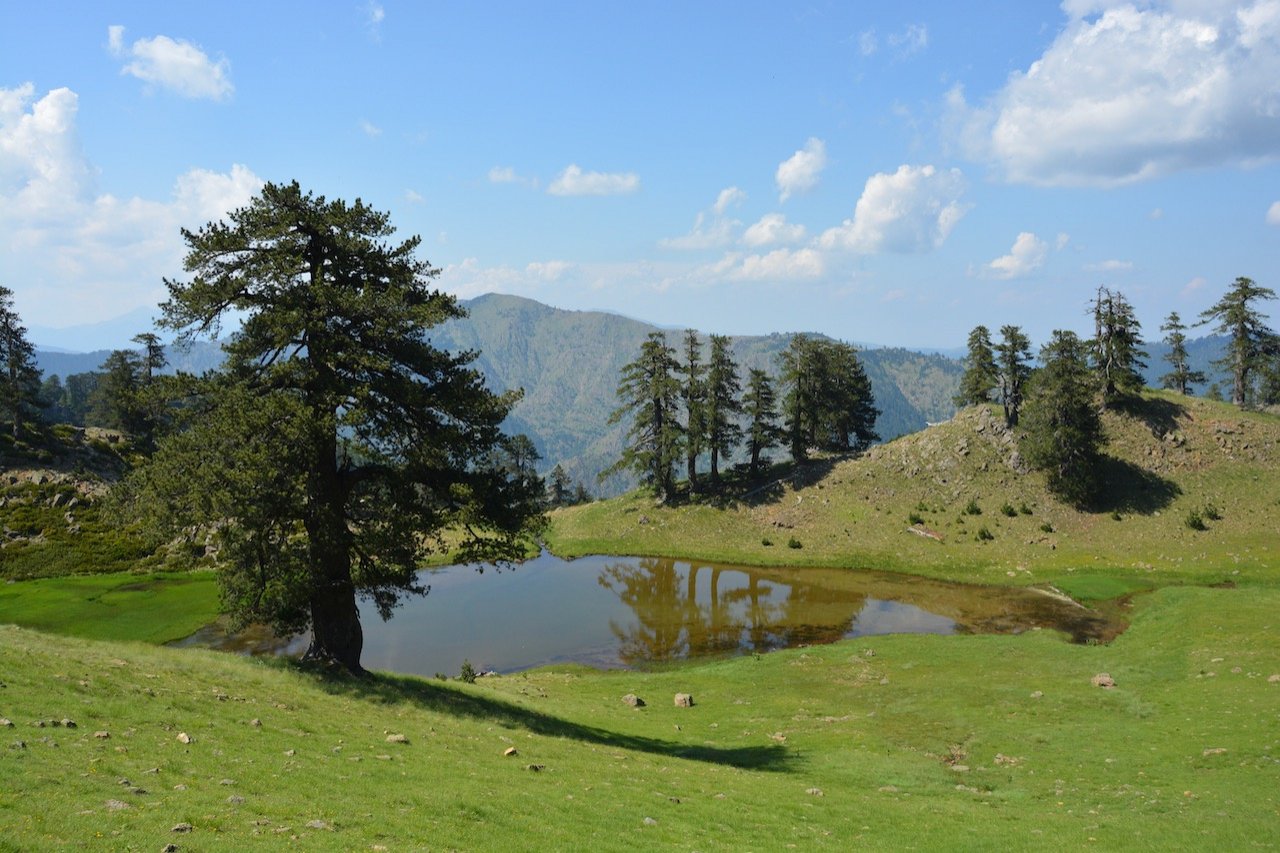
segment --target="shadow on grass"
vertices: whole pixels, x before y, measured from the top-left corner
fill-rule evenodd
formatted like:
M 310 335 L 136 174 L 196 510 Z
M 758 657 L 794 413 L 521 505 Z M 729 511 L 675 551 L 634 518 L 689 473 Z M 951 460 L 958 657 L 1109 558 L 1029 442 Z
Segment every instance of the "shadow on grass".
M 1179 419 L 1186 416 L 1186 407 L 1176 402 L 1162 398 L 1148 397 L 1132 397 L 1119 400 L 1115 405 L 1116 411 L 1143 422 L 1156 438 L 1162 438 L 1167 434 L 1176 431 L 1179 427 Z
M 1149 514 L 1166 507 L 1181 494 L 1181 489 L 1176 483 L 1131 463 L 1109 456 L 1102 456 L 1099 473 L 1101 488 L 1099 496 L 1088 506 L 1091 510 L 1102 512 L 1128 512 L 1142 514 Z
M 320 687 L 330 694 L 389 704 L 407 702 L 430 711 L 521 728 L 536 734 L 571 739 L 593 744 L 740 768 L 773 772 L 790 772 L 795 766 L 795 758 L 780 745 L 767 745 L 727 748 L 667 741 L 576 723 L 494 697 L 489 697 L 412 677 L 378 674 L 356 677 L 339 670 L 322 669 L 298 663 L 300 670 L 313 678 Z

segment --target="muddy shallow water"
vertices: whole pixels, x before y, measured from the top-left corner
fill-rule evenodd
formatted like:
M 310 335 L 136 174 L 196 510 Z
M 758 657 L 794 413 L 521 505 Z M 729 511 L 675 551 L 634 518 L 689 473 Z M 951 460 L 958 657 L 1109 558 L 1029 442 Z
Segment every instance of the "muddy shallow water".
M 431 593 L 407 601 L 384 623 L 369 602 L 360 603 L 365 640 L 362 662 L 367 668 L 425 675 L 456 675 L 465 659 L 477 669 L 509 672 L 551 663 L 577 662 L 603 668 L 644 667 L 695 658 L 751 653 L 888 633 L 1014 633 L 1041 628 L 1061 630 L 1077 642 L 1111 639 L 1122 627 L 1066 598 L 1040 590 L 962 585 L 889 573 L 835 569 L 765 569 L 656 558 L 587 557 L 568 562 L 546 554 L 513 568 L 476 570 L 473 566 L 453 566 L 423 573 Z M 230 635 L 216 623 L 174 645 L 211 647 L 250 654 L 299 654 L 306 648 L 306 636 L 280 639 L 261 629 Z

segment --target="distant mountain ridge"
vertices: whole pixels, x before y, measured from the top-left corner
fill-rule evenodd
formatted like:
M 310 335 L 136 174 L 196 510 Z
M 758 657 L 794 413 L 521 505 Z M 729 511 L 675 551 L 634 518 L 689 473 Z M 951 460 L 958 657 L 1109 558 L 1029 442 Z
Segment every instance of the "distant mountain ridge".
M 491 294 L 463 302 L 469 316 L 429 329 L 426 336 L 438 346 L 451 351 L 471 350 L 478 353 L 476 365 L 496 391 L 521 387 L 525 394 L 514 410 L 507 428 L 530 435 L 543 458 L 543 471 L 560 463 L 571 477 L 604 494 L 614 494 L 632 485 L 630 478 L 620 476 L 598 485 L 595 476 L 619 458 L 628 425 L 607 423 L 617 405 L 616 390 L 621 367 L 635 358 L 648 333 L 661 330 L 677 348 L 683 333 L 607 312 L 562 310 L 522 297 Z M 881 414 L 875 426 L 884 441 L 923 429 L 927 423 L 947 420 L 955 411 L 952 401 L 963 369 L 961 360 L 899 348 L 874 348 L 859 351 Z M 777 375 L 777 355 L 789 344 L 791 333 L 732 337 L 732 352 L 743 377 L 751 367 Z M 97 370 L 110 352 L 103 350 L 90 353 L 37 352 L 37 365 L 48 376 Z M 169 347 L 170 368 L 199 373 L 217 366 L 223 358 L 219 343 L 202 341 L 185 350 Z M 1189 342 L 1193 365 L 1203 367 L 1221 351 L 1221 338 Z M 1158 376 L 1168 371 L 1162 344 L 1149 344 L 1148 384 L 1158 384 Z

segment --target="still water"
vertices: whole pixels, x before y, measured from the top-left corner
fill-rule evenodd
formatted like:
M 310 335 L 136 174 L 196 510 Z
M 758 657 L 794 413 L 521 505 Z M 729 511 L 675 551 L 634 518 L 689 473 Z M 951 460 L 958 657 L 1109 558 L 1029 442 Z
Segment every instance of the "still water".
M 1013 633 L 1041 627 L 1064 630 L 1077 642 L 1112 636 L 1118 628 L 1075 603 L 1034 590 L 959 585 L 888 573 L 834 569 L 763 569 L 655 558 L 586 557 L 569 562 L 547 554 L 513 568 L 450 566 L 423 573 L 431 593 L 408 600 L 384 623 L 369 602 L 360 604 L 365 637 L 362 661 L 367 668 L 425 675 L 456 675 L 465 659 L 477 669 L 510 672 L 546 664 L 575 662 L 603 668 L 640 668 L 694 658 L 750 653 L 890 633 Z M 230 636 L 216 624 L 179 643 L 251 653 L 301 654 L 308 642 L 305 636 L 282 640 L 259 631 Z

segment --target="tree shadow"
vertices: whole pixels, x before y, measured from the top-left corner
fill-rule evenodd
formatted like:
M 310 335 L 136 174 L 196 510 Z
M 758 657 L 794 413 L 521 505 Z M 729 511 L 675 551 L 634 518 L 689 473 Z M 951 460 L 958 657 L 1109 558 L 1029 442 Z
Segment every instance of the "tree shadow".
M 836 454 L 810 459 L 798 464 L 788 463 L 776 467 L 763 478 L 736 483 L 733 492 L 726 494 L 723 499 L 730 505 L 743 504 L 752 507 L 775 503 L 783 498 L 786 485 L 791 485 L 793 489 L 812 487 L 827 478 L 838 464 L 859 454 Z
M 1143 422 L 1156 438 L 1163 438 L 1166 434 L 1176 431 L 1179 427 L 1179 419 L 1185 417 L 1187 413 L 1186 407 L 1174 401 L 1156 397 L 1129 397 L 1119 400 L 1115 405 L 1116 411 Z
M 341 670 L 296 664 L 329 694 L 388 704 L 407 702 L 425 710 L 522 728 L 535 734 L 576 740 L 599 745 L 746 769 L 790 773 L 796 766 L 795 756 L 778 744 L 726 748 L 690 743 L 678 743 L 576 723 L 494 697 L 483 696 L 413 677 L 382 673 L 354 676 Z
M 1181 488 L 1174 482 L 1127 461 L 1104 455 L 1100 461 L 1098 470 L 1099 484 L 1099 493 L 1089 506 L 1091 510 L 1101 512 L 1128 512 L 1148 515 L 1167 506 L 1181 494 Z

